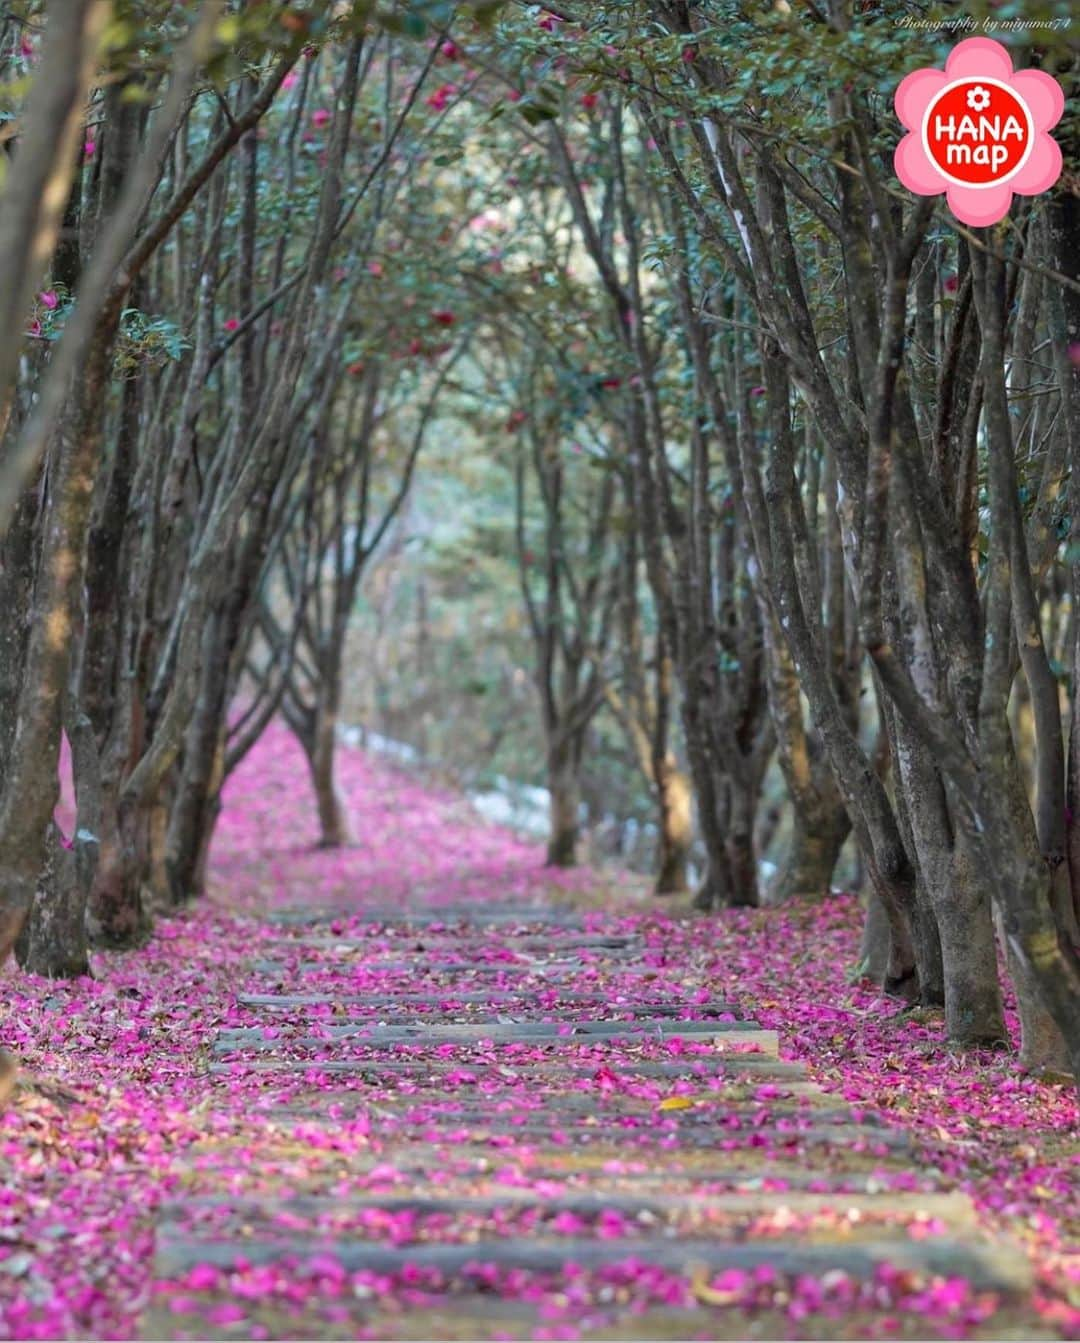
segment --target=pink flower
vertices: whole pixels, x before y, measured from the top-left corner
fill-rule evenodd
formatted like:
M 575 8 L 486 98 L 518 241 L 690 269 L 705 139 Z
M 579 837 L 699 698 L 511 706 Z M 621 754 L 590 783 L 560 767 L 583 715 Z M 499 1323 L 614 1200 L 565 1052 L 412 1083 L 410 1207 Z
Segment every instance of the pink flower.
M 217 1286 L 220 1278 L 219 1270 L 208 1264 L 197 1264 L 191 1268 L 186 1277 L 186 1285 L 193 1290 L 211 1289 Z
M 1073 342 L 1068 347 L 1068 357 L 1074 366 L 1080 367 L 1080 342 Z
M 297 84 L 298 80 L 298 76 L 295 70 L 290 70 L 285 76 L 282 81 L 281 88 L 284 90 L 289 90 Z
M 239 319 L 233 318 L 229 318 L 224 323 L 224 330 L 228 332 L 233 332 L 239 329 L 240 325 Z
M 964 40 L 951 51 L 943 70 L 925 66 L 904 78 L 893 98 L 897 115 L 908 132 L 894 152 L 896 174 L 907 188 L 920 196 L 945 193 L 950 211 L 964 223 L 974 226 L 990 225 L 1002 219 L 1010 208 L 1013 192 L 1032 196 L 1049 188 L 1061 173 L 1061 150 L 1048 133 L 1062 115 L 1065 99 L 1060 85 L 1048 74 L 1035 70 L 1014 71 L 1008 49 L 990 38 L 976 37 Z
M 382 263 L 376 260 L 372 260 L 367 263 L 367 270 L 372 276 L 379 277 L 383 275 L 383 267 Z
M 55 291 L 47 290 L 38 294 L 38 299 L 42 306 L 51 311 L 56 309 L 59 303 L 59 299 Z
M 320 108 L 313 111 L 311 115 L 312 124 L 318 129 L 326 126 L 331 119 L 331 113 L 328 109 Z
M 96 144 L 93 138 L 87 138 L 84 144 L 83 150 L 85 158 L 89 158 L 93 157 L 96 151 Z

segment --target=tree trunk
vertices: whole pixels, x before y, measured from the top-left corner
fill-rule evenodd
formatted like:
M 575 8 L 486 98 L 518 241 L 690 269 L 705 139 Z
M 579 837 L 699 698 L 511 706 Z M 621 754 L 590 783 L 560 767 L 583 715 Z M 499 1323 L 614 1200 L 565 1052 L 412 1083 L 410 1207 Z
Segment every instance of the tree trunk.
M 731 886 L 728 903 L 734 907 L 756 907 L 760 904 L 756 855 L 754 843 L 754 825 L 759 793 L 750 780 L 741 777 L 741 771 L 732 780 L 731 806 L 725 845 L 731 877 Z
M 93 945 L 110 950 L 124 950 L 143 945 L 149 937 L 153 924 L 152 914 L 144 885 L 146 842 L 152 818 L 148 811 L 110 799 L 106 801 L 107 815 L 102 828 L 101 854 L 96 874 L 90 890 L 87 909 L 88 932 Z
M 846 810 L 837 795 L 835 809 L 793 807 L 793 825 L 791 843 L 785 863 L 769 893 L 767 903 L 777 905 L 796 899 L 822 900 L 830 894 L 832 878 L 840 853 L 851 827 Z
M 889 918 L 882 901 L 871 886 L 867 899 L 858 961 L 852 973 L 854 979 L 866 978 L 879 985 L 883 984 L 888 973 L 890 955 L 891 933 Z
M 41 506 L 40 485 L 36 483 L 23 493 L 8 531 L 0 541 L 0 609 L 5 614 L 0 626 L 0 784 L 8 775 L 23 682 L 33 596 L 36 523 Z M 16 940 L 26 911 L 21 906 L 8 908 L 0 900 L 0 966 L 5 961 Z
M 337 735 L 337 708 L 322 702 L 317 709 L 313 739 L 307 754 L 316 801 L 320 833 L 318 842 L 319 848 L 338 848 L 352 843 L 354 838 L 348 816 L 347 805 L 337 783 L 335 770 Z
M 969 840 L 962 831 L 957 834 L 942 885 L 932 886 L 930 892 L 940 937 L 944 976 L 946 1022 L 949 1041 L 962 1047 L 997 1047 L 1008 1042 L 1004 1021 L 990 895 Z
M 208 812 L 216 792 L 215 772 L 220 779 L 223 729 L 228 695 L 229 660 L 228 617 L 217 611 L 207 623 L 202 642 L 198 692 L 193 712 L 185 733 L 178 787 L 170 809 L 165 851 L 165 862 L 169 903 L 175 907 L 181 906 L 199 894 L 196 877 L 203 836 L 209 819 Z
M 121 309 L 118 305 L 100 316 L 79 387 L 72 392 L 55 437 L 48 483 L 48 496 L 33 601 L 33 618 L 24 665 L 15 730 L 6 763 L 0 821 L 0 965 L 6 958 L 34 902 L 59 793 L 59 751 L 71 665 L 72 646 L 83 585 L 87 532 L 94 486 L 104 444 L 101 417 L 113 340 Z
M 1068 1050 L 1064 1036 L 1043 1002 L 1035 976 L 1016 952 L 1005 933 L 1003 921 L 1000 915 L 997 919 L 998 932 L 1005 947 L 1008 972 L 1015 992 L 1021 1032 L 1019 1061 L 1022 1067 L 1036 1072 L 1069 1073 L 1071 1068 Z
M 575 758 L 576 753 L 569 743 L 549 746 L 547 776 L 550 799 L 550 829 L 546 859 L 547 865 L 564 868 L 576 866 L 578 860 L 580 789 L 578 762 Z
M 692 794 L 689 779 L 678 770 L 673 756 L 669 754 L 663 762 L 657 781 L 659 812 L 658 871 L 654 892 L 658 895 L 679 894 L 688 890 L 687 868 L 689 852 L 692 840 Z
M 47 839 L 45 856 L 33 905 L 15 947 L 18 964 L 28 973 L 51 978 L 75 978 L 90 975 L 86 926 L 86 890 L 79 878 L 73 849 L 65 848 L 57 827 L 52 825 Z
M 694 907 L 705 912 L 728 905 L 731 889 L 731 876 L 725 840 L 726 827 L 720 812 L 721 800 L 716 796 L 715 779 L 711 768 L 699 703 L 695 695 L 696 685 L 692 682 L 683 682 L 689 686 L 682 696 L 681 711 L 686 747 L 697 810 L 698 827 L 706 852 L 706 871 L 693 900 Z
M 1008 936 L 1010 919 L 998 895 L 997 930 L 1005 949 L 1009 976 L 1015 990 L 1021 1029 L 1020 1063 L 1027 1069 L 1074 1073 L 1080 1083 L 1080 1071 L 1075 1071 L 1077 1038 L 1080 1034 L 1080 1014 L 1073 1012 L 1072 1059 L 1067 1035 L 1056 1018 L 1041 982 L 1035 957 L 1025 956 L 1022 939 Z M 1010 857 L 1026 864 L 1033 913 L 1045 923 L 1042 938 L 1036 935 L 1035 946 L 1045 938 L 1048 949 L 1076 972 L 1077 958 L 1054 903 L 1067 884 L 1063 863 L 1049 864 L 1038 840 L 1016 756 L 1009 753 L 1005 762 L 1008 782 L 1001 800 L 1008 803 L 1016 842 Z
M 775 730 L 778 762 L 785 780 L 793 818 L 791 844 L 783 867 L 766 900 L 774 906 L 796 898 L 820 899 L 827 896 L 838 857 L 852 825 L 822 744 L 806 730 L 803 714 L 801 688 L 793 658 L 767 602 L 760 603 L 768 692 L 768 706 Z

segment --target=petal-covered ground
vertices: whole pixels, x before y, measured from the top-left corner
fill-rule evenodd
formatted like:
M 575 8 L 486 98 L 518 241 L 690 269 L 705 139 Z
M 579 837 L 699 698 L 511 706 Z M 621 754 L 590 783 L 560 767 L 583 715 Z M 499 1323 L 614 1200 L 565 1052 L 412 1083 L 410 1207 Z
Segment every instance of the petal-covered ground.
M 858 905 L 846 897 L 812 908 L 677 918 L 645 899 L 639 882 L 544 871 L 538 849 L 478 820 L 463 801 L 344 748 L 339 771 L 359 841 L 340 853 L 318 851 L 305 767 L 287 733 L 271 731 L 230 783 L 214 849 L 211 897 L 179 917 L 161 920 L 147 949 L 95 958 L 93 980 L 57 985 L 5 970 L 0 1041 L 23 1058 L 24 1074 L 0 1136 L 0 1337 L 133 1337 L 144 1320 L 200 1319 L 217 1337 L 306 1332 L 331 1337 L 363 1333 L 366 1302 L 415 1318 L 421 1337 L 463 1275 L 474 1293 L 535 1310 L 534 1336 L 566 1337 L 618 1310 L 688 1312 L 698 1336 L 752 1336 L 758 1325 L 797 1336 L 1032 1334 L 1073 1337 L 1080 1333 L 1080 1171 L 1073 1092 L 1018 1075 L 1007 1057 L 951 1055 L 938 1021 L 900 1015 L 895 1004 L 846 979 L 858 948 Z M 1034 1302 L 1017 1308 L 955 1274 L 924 1280 L 886 1261 L 865 1281 L 845 1272 L 780 1274 L 768 1263 L 713 1271 L 635 1258 L 635 1244 L 669 1218 L 674 1242 L 765 1241 L 861 1245 L 893 1220 L 910 1242 L 931 1242 L 946 1230 L 916 1209 L 926 1190 L 969 1193 L 985 1226 L 1023 1243 L 1038 1273 Z M 418 1248 L 475 1246 L 537 1235 L 547 1244 L 617 1247 L 573 1271 L 474 1262 L 454 1272 L 407 1259 Z M 454 921 L 468 908 L 522 908 L 521 924 L 463 936 Z M 850 1186 L 894 1191 L 888 1213 L 853 1192 L 848 1227 L 814 1196 Z M 805 1064 L 827 1098 L 781 1067 L 754 1074 L 768 1031 L 779 1032 L 782 1057 Z M 187 1262 L 186 1235 L 199 1245 L 251 1243 L 252 1263 Z M 371 918 L 405 906 L 445 912 L 418 932 Z M 277 1240 L 304 1246 L 303 1255 L 257 1261 L 256 1247 Z M 357 1267 L 336 1246 L 383 1249 L 383 1267 Z M 599 1169 L 622 1199 L 593 1206 L 588 1177 Z M 565 926 L 528 924 L 541 905 L 569 913 Z M 661 1185 L 642 1178 L 659 1151 L 667 1163 Z M 304 911 L 340 911 L 320 926 L 303 923 Z M 453 1025 L 441 1042 L 423 1035 L 434 1020 Z M 583 1021 L 620 1039 L 578 1038 Z M 518 1039 L 525 1002 L 537 1041 Z M 654 1026 L 665 1011 L 681 1024 L 670 1032 Z M 779 1197 L 762 1213 L 761 1189 Z M 543 1040 L 558 1037 L 557 1063 Z

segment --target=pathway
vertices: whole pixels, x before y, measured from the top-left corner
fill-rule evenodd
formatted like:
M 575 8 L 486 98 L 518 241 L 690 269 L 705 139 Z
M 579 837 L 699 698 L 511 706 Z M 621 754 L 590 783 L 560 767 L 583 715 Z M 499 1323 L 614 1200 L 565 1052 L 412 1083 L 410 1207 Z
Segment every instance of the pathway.
M 256 1159 L 238 1179 L 235 1145 L 218 1189 L 211 1173 L 221 1140 L 207 1141 L 208 1170 L 157 1209 L 157 1305 L 144 1319 L 143 1337 L 709 1337 L 864 1336 L 868 1330 L 926 1337 L 926 1313 L 999 1308 L 992 1336 L 1008 1334 L 1010 1305 L 1032 1286 L 1027 1257 L 977 1230 L 970 1200 L 913 1168 L 909 1135 L 820 1091 L 801 1064 L 780 1060 L 777 1033 L 758 1024 L 734 985 L 706 979 L 694 950 L 701 922 L 644 919 L 533 896 L 530 903 L 403 904 L 278 912 L 230 1019 L 217 1030 L 208 1071 L 222 1089 L 265 1081 L 251 1120 L 261 1129 Z M 367 1141 L 337 1144 L 359 1128 Z

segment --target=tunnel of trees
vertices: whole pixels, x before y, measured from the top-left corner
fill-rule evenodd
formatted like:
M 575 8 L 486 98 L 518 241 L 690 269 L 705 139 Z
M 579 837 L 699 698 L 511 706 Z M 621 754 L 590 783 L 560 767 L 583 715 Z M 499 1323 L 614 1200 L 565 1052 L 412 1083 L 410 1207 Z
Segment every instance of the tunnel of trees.
M 589 820 L 609 803 L 649 826 L 657 900 L 687 892 L 701 913 L 701 939 L 724 908 L 825 900 L 836 885 L 862 883 L 864 972 L 913 1005 L 942 1009 L 956 1046 L 998 1046 L 1005 1038 L 999 955 L 1019 1004 L 1023 1064 L 1080 1076 L 1080 281 L 1075 100 L 1056 133 L 1071 168 L 1045 196 L 1017 198 L 1001 225 L 971 229 L 895 183 L 893 89 L 907 69 L 941 60 L 949 32 L 901 30 L 874 0 L 747 7 L 713 0 L 618 0 L 559 4 L 169 3 L 157 0 L 28 0 L 0 6 L 0 613 L 0 958 L 54 978 L 87 974 L 89 949 L 138 946 L 156 917 L 200 896 L 224 783 L 273 720 L 285 721 L 304 750 L 325 846 L 355 842 L 335 784 L 335 742 L 366 708 L 369 725 L 450 758 L 445 724 L 455 720 L 473 763 L 516 762 L 550 794 L 549 863 L 580 861 Z M 1044 34 L 1017 52 L 1075 90 L 1077 50 Z M 78 818 L 66 834 L 56 808 L 70 773 Z

